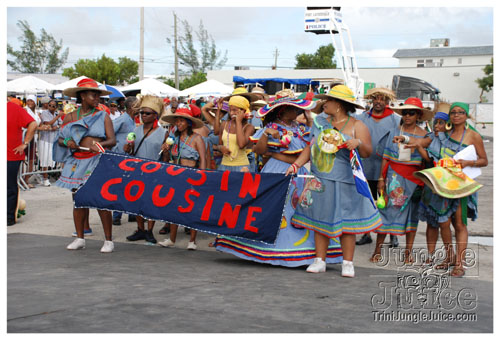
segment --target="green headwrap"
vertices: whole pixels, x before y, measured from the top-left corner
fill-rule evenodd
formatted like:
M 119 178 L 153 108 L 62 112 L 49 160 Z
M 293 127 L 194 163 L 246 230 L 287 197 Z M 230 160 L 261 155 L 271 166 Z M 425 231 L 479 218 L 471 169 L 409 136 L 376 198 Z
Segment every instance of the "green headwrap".
M 469 105 L 467 103 L 459 102 L 455 102 L 451 104 L 449 111 L 451 112 L 451 110 L 455 107 L 459 107 L 463 109 L 466 113 L 468 118 L 469 116 L 470 118 L 469 113 Z

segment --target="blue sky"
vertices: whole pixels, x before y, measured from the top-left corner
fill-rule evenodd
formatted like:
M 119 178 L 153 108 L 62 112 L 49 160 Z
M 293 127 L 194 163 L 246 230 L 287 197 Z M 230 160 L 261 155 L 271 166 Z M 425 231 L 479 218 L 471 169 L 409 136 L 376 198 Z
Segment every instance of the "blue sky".
M 294 68 L 296 55 L 300 53 L 314 53 L 318 47 L 332 42 L 330 36 L 304 32 L 304 4 L 293 2 L 294 7 L 268 7 L 268 3 L 253 7 L 220 7 L 221 3 L 214 3 L 215 7 L 165 7 L 170 1 L 158 3 L 145 2 L 145 74 L 171 74 L 174 69 L 173 51 L 165 38 L 173 38 L 173 11 L 180 20 L 187 20 L 196 31 L 201 19 L 206 29 L 213 37 L 219 50 L 227 52 L 228 60 L 224 69 L 231 69 L 235 66 L 249 66 L 253 68 L 270 68 L 274 63 L 274 52 L 278 50 L 278 67 Z M 493 45 L 493 7 L 379 7 L 350 7 L 346 5 L 342 10 L 343 20 L 349 27 L 359 67 L 395 67 L 399 64 L 392 56 L 398 48 L 417 48 L 428 47 L 431 38 L 449 38 L 452 46 Z M 19 47 L 18 38 L 21 34 L 16 24 L 20 20 L 27 20 L 38 35 L 43 27 L 58 40 L 62 38 L 64 47 L 69 47 L 68 68 L 81 58 L 95 59 L 104 54 L 115 59 L 124 56 L 137 60 L 139 56 L 139 7 L 124 7 L 128 2 L 100 2 L 88 0 L 81 5 L 103 4 L 111 7 L 18 7 L 20 2 L 10 1 L 6 8 L 7 22 L 6 41 L 15 48 Z M 475 1 L 483 6 L 493 3 L 486 1 Z M 439 5 L 440 1 L 430 2 Z

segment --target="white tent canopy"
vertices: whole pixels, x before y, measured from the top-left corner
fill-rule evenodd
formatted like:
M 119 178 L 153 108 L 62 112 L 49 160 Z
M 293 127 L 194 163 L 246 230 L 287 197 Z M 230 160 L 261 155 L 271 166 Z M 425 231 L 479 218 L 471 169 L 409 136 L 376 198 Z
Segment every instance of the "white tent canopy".
M 150 94 L 162 97 L 169 96 L 177 96 L 179 92 L 178 90 L 160 81 L 150 78 L 148 78 L 121 88 L 118 88 L 123 92 L 140 90 L 142 95 Z
M 206 81 L 186 89 L 180 92 L 179 96 L 204 97 L 211 96 L 218 97 L 228 95 L 232 93 L 234 89 L 233 88 L 222 83 L 216 80 L 208 80 Z
M 89 77 L 84 76 L 80 76 L 80 77 L 72 79 L 62 83 L 55 85 L 55 87 L 54 89 L 63 91 L 64 90 L 67 88 L 76 87 L 78 82 L 83 79 Z
M 56 85 L 52 84 L 33 76 L 26 76 L 7 82 L 7 92 L 26 93 L 40 93 L 49 91 L 55 88 Z

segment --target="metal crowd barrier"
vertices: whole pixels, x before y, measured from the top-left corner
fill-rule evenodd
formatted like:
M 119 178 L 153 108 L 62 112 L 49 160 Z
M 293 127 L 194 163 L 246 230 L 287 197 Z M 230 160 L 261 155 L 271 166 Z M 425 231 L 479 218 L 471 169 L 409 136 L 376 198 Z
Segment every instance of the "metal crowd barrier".
M 54 167 L 49 167 L 44 171 L 41 166 L 39 154 L 39 140 L 40 142 L 39 135 L 40 131 L 37 131 L 32 141 L 25 150 L 26 155 L 25 159 L 21 164 L 17 180 L 18 185 L 21 190 L 31 190 L 25 178 L 27 176 L 35 176 L 40 177 L 43 181 L 42 174 L 46 173 L 51 174 L 55 173 L 59 173 L 62 171 L 63 163 L 56 163 Z

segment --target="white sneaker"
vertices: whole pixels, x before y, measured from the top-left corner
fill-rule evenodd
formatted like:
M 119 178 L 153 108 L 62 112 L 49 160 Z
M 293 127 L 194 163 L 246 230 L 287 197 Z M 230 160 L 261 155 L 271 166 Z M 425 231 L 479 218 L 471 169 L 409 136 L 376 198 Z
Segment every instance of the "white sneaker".
M 67 246 L 67 250 L 73 250 L 84 249 L 85 247 L 85 239 L 81 238 L 76 238 L 74 241 Z
M 349 261 L 343 260 L 342 267 L 342 274 L 340 274 L 344 277 L 351 277 L 351 278 L 355 276 L 354 266 L 352 261 Z
M 188 242 L 188 244 L 187 249 L 190 250 L 196 250 L 197 248 L 197 244 L 196 246 L 195 242 Z
M 100 251 L 103 253 L 109 253 L 113 252 L 114 248 L 114 243 L 111 241 L 106 240 L 105 239 L 104 244 Z
M 172 242 L 169 237 L 162 242 L 159 242 L 158 244 L 163 247 L 173 247 L 175 244 L 175 242 Z
M 49 179 L 44 179 L 42 185 L 43 183 L 43 186 L 47 187 L 51 186 Z
M 310 264 L 306 270 L 306 271 L 312 273 L 318 273 L 325 272 L 326 270 L 326 262 L 321 259 L 323 258 L 317 257 L 316 257 L 311 265 Z

